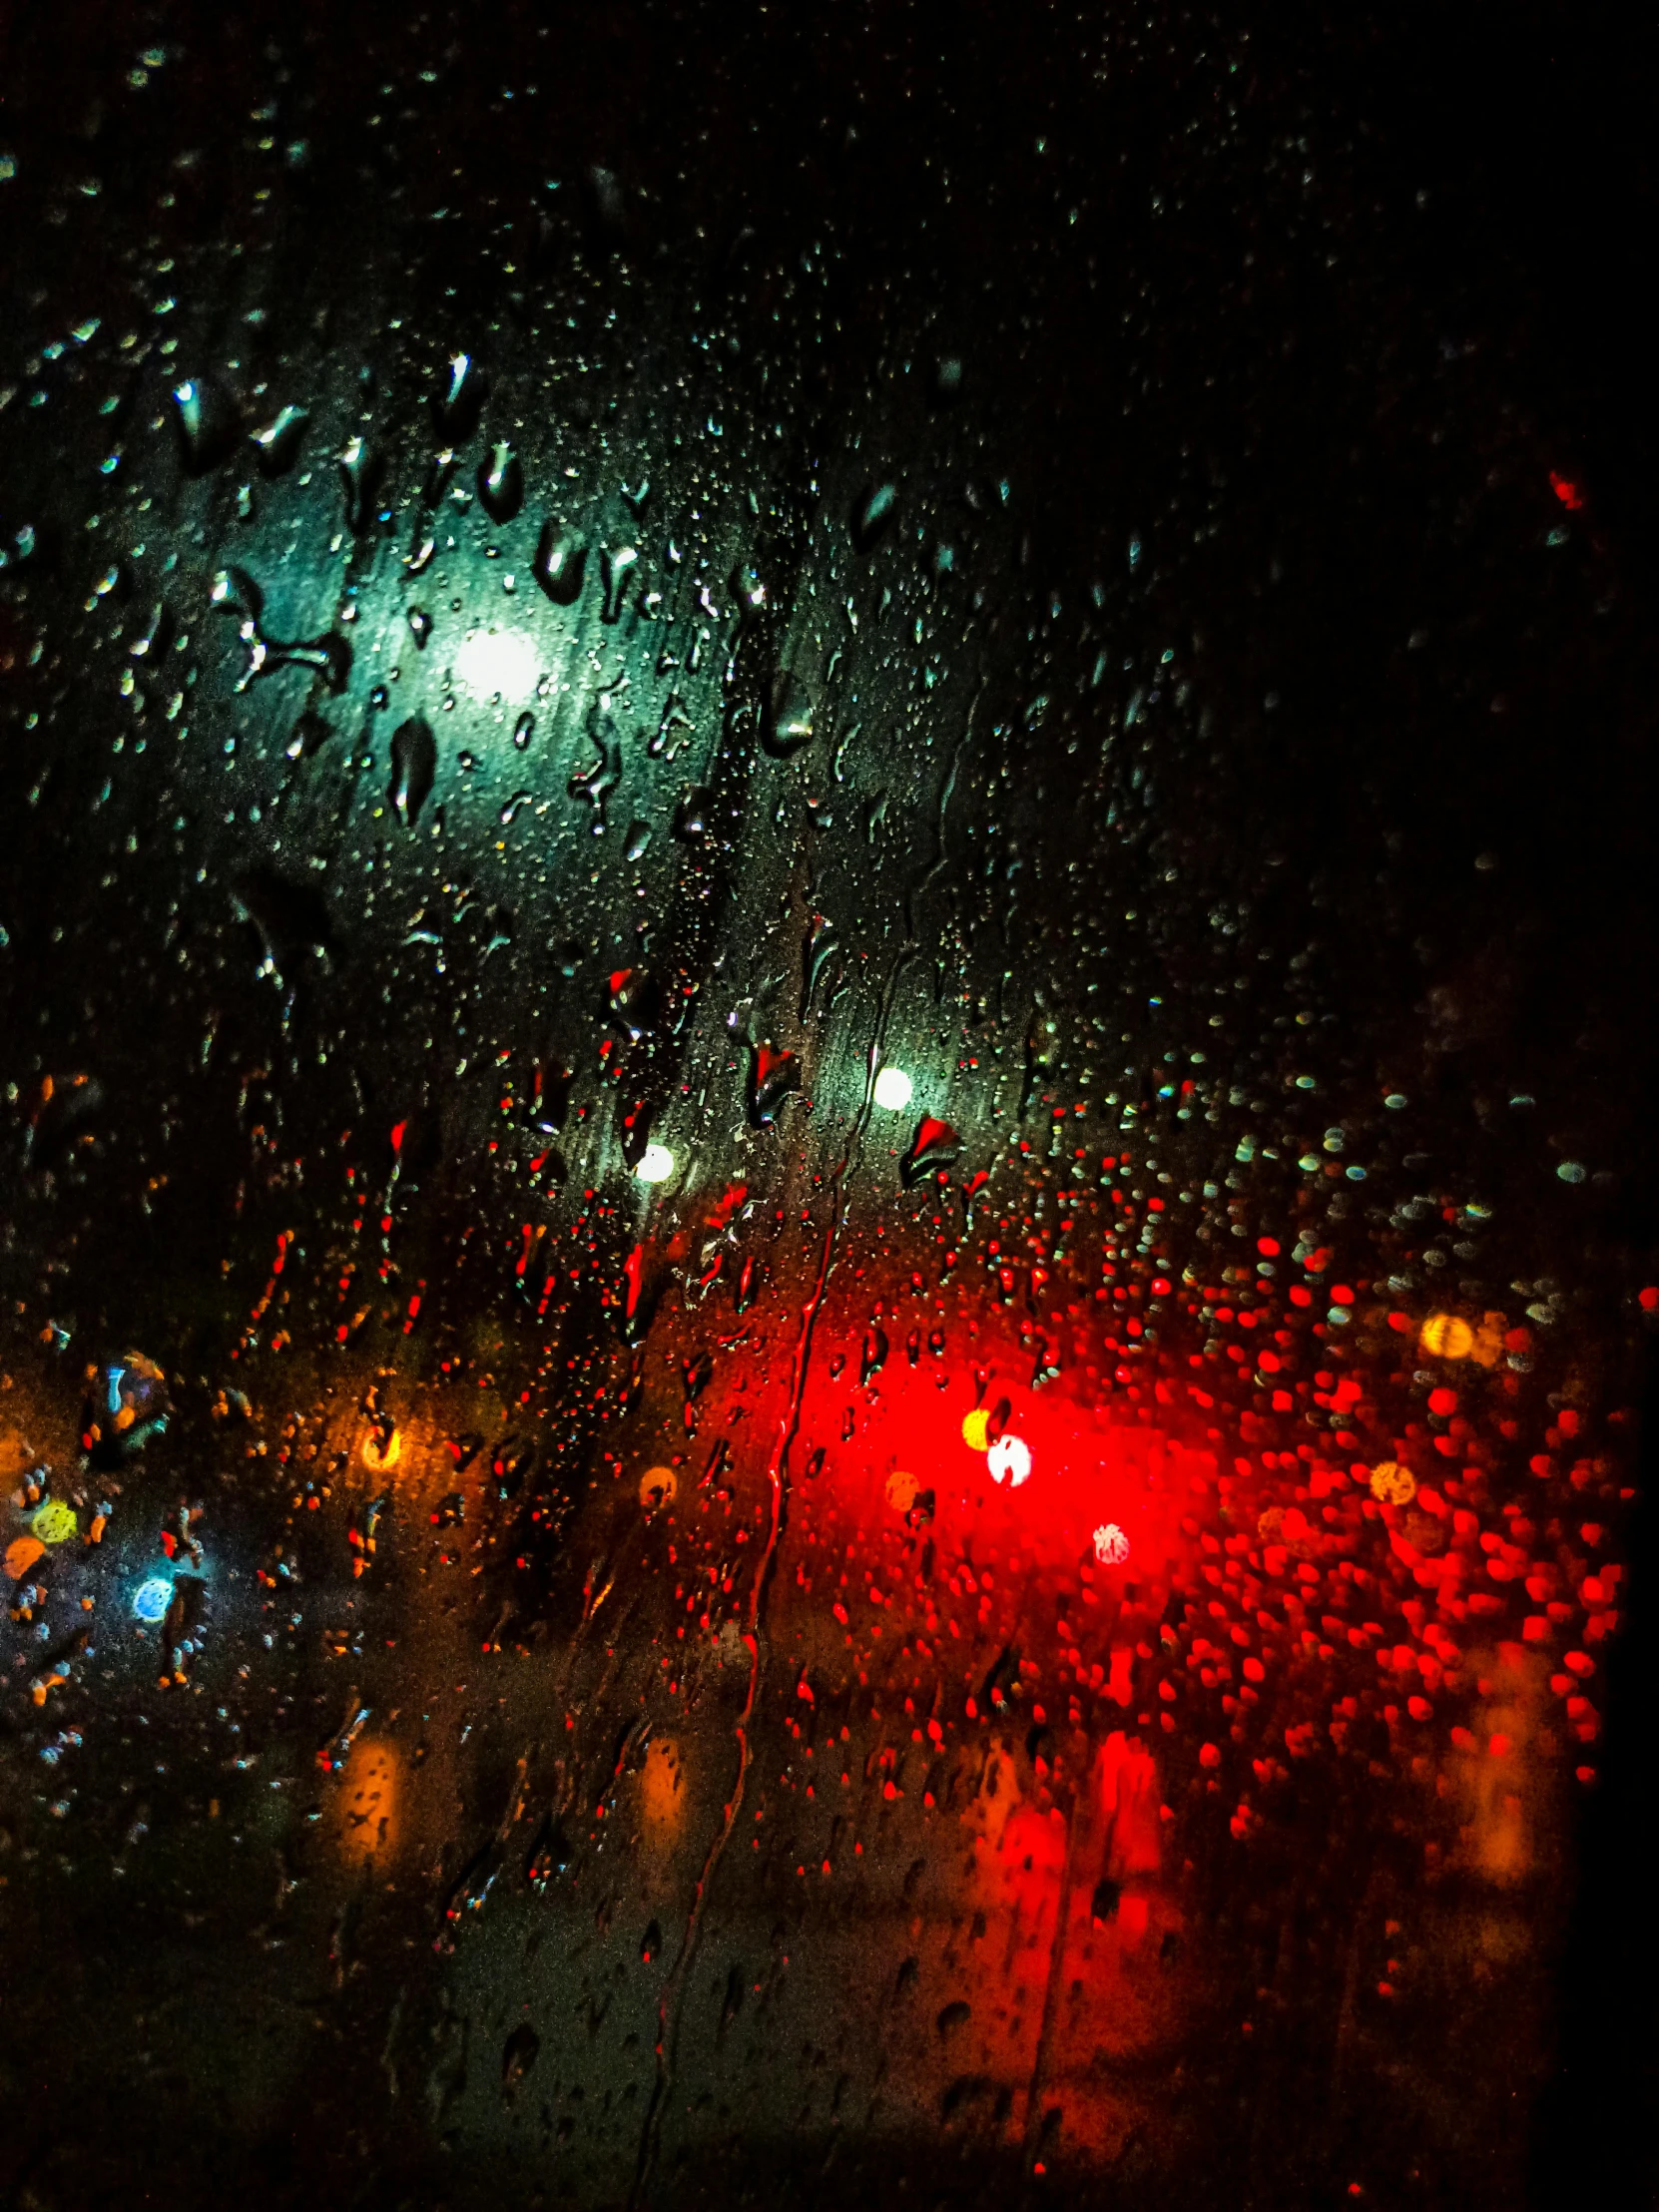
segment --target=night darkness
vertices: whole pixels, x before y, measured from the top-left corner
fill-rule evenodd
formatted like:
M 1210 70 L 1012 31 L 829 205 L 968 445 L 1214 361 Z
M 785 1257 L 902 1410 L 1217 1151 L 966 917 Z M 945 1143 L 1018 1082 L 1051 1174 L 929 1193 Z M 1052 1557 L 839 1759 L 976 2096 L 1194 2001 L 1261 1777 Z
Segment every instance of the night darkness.
M 1653 2201 L 1651 1453 L 1659 1275 L 1655 1172 L 1654 441 L 1642 339 L 1655 57 L 1618 11 L 497 10 L 26 6 L 0 21 L 0 2195 L 24 2212 L 111 2205 L 665 2206 L 1515 2207 Z

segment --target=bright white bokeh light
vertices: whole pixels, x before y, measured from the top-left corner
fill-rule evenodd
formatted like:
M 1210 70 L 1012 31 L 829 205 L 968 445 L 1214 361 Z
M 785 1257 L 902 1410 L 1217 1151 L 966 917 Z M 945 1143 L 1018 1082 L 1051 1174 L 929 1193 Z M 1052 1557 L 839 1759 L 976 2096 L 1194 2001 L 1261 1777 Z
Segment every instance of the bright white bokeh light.
M 1126 1562 L 1130 1554 L 1130 1541 L 1124 1530 L 1113 1521 L 1096 1528 L 1093 1535 L 1094 1550 L 1098 1562 L 1107 1565 L 1120 1565 Z
M 174 1584 L 165 1577 L 153 1577 L 144 1581 L 133 1596 L 133 1611 L 138 1618 L 148 1623 L 160 1622 L 167 1614 L 172 1602 L 174 1591 Z
M 876 1105 L 886 1110 L 901 1111 L 910 1103 L 913 1088 L 911 1080 L 905 1071 L 895 1065 L 886 1065 L 879 1070 L 874 1083 L 873 1096 Z
M 1004 1433 L 990 1444 L 987 1455 L 987 1467 L 995 1482 L 1017 1488 L 1029 1478 L 1032 1465 L 1031 1452 L 1024 1440 L 1012 1433 Z
M 655 1185 L 667 1181 L 675 1171 L 675 1161 L 671 1150 L 667 1146 L 652 1141 L 646 1147 L 643 1155 L 635 1170 L 636 1178 L 646 1184 Z
M 538 657 L 532 640 L 522 632 L 511 628 L 496 630 L 477 628 L 468 633 L 457 652 L 453 666 L 455 680 L 478 698 L 526 699 L 533 694 L 538 678 Z

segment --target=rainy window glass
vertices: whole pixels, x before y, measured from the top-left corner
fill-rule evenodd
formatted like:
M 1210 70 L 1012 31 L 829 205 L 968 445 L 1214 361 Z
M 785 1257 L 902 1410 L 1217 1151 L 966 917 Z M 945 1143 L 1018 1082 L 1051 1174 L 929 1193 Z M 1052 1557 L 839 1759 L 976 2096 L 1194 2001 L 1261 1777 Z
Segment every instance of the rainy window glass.
M 20 11 L 0 35 L 0 2187 L 25 2212 L 144 2201 L 281 2206 L 1475 2206 L 1635 2201 L 1651 2068 L 1640 1412 L 1659 1300 L 1653 1185 L 1652 445 L 1622 229 L 1650 230 L 1621 33 L 1543 14 L 1503 26 L 1176 11 L 209 9 Z

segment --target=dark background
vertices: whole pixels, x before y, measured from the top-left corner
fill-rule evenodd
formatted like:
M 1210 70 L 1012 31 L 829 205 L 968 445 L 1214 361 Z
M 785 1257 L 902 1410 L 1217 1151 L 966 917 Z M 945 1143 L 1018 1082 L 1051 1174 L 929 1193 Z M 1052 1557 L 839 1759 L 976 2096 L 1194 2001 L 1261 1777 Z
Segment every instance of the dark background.
M 1650 1463 L 1657 1383 L 1613 1348 L 1654 1250 L 1654 442 L 1647 318 L 1654 212 L 1654 30 L 1621 8 L 1074 12 L 604 7 L 559 14 L 10 7 L 0 21 L 0 275 L 8 325 L 0 381 L 75 315 L 105 313 L 154 238 L 179 264 L 180 364 L 229 350 L 224 301 L 255 296 L 219 250 L 238 236 L 261 165 L 247 123 L 284 69 L 277 137 L 302 136 L 305 156 L 279 175 L 251 357 L 292 378 L 372 370 L 398 439 L 425 406 L 414 368 L 492 325 L 521 366 L 550 345 L 537 316 L 567 281 L 565 230 L 509 272 L 486 239 L 496 211 L 551 206 L 578 241 L 600 383 L 627 392 L 638 446 L 691 424 L 703 400 L 671 379 L 714 296 L 746 339 L 735 415 L 784 428 L 735 452 L 731 481 L 757 486 L 757 561 L 806 580 L 827 558 L 785 487 L 817 469 L 852 489 L 931 420 L 964 424 L 1018 503 L 987 523 L 986 719 L 1011 732 L 1010 839 L 1075 861 L 1024 894 L 1025 953 L 1059 1006 L 1077 999 L 1083 946 L 1121 890 L 1143 913 L 1118 955 L 1139 996 L 1192 972 L 1191 921 L 1214 898 L 1248 891 L 1266 932 L 1318 917 L 1320 985 L 1354 1080 L 1417 1054 L 1446 1158 L 1475 1161 L 1570 1287 L 1611 1399 L 1640 1386 Z M 85 1337 L 212 1340 L 238 1134 L 204 1099 L 182 1110 L 197 1169 L 142 1219 L 123 1197 L 165 1121 L 210 998 L 233 1060 L 273 1041 L 271 1009 L 222 980 L 247 943 L 194 883 L 229 866 L 211 819 L 169 840 L 170 795 L 118 799 L 143 857 L 114 869 L 88 803 L 103 771 L 90 746 L 110 699 L 22 667 L 23 615 L 4 603 L 0 1004 L 8 1078 L 93 1054 L 124 1135 L 75 1200 L 43 1202 L 23 1166 L 9 1195 L 8 1295 L 33 1299 L 43 1271 Z M 1654 2039 L 1652 1511 L 1626 1530 L 1633 1600 L 1609 1669 L 1598 1784 L 1577 1810 L 1577 1880 L 1555 1986 L 1538 2009 L 1549 2086 L 1515 2119 L 1531 2201 L 1651 2202 Z M 1060 749 L 1070 722 L 1017 726 L 1048 670 L 1033 646 L 1051 588 L 1077 597 L 1138 529 L 1148 538 L 1153 600 L 1110 604 L 1147 647 L 1169 614 L 1203 633 L 1214 727 L 1171 729 L 1156 802 L 1106 851 Z M 98 1973 L 13 1894 L 5 1972 L 29 2031 L 8 2075 L 13 2146 L 134 2117 L 118 2039 L 97 2040 Z M 63 629 L 85 590 L 78 539 L 104 424 L 14 402 L 0 424 L 0 524 L 37 530 L 31 590 Z M 278 1043 L 355 1031 L 370 1120 L 404 1110 L 394 1070 L 433 1002 L 381 999 L 362 961 L 320 1010 L 303 987 Z M 1583 1211 L 1550 1184 L 1531 1210 L 1518 1140 L 1488 1100 L 1506 1083 L 1537 1092 L 1552 1149 L 1597 1171 Z M 151 2158 L 187 2193 L 214 2118 L 185 2095 L 126 2181 L 148 2202 Z M 295 1148 L 341 1118 L 341 1067 L 302 1076 L 276 1071 Z M 672 924 L 707 963 L 742 905 L 735 861 Z M 890 366 L 908 346 L 964 359 L 960 414 L 940 417 Z M 212 982 L 174 990 L 156 955 L 170 900 L 213 967 Z M 531 1018 L 479 963 L 476 1026 L 507 1045 Z M 849 877 L 868 911 L 896 903 L 905 869 L 873 846 Z M 1559 574 L 1517 550 L 1564 520 L 1551 473 L 1579 498 Z M 460 1231 L 471 1193 L 451 1180 L 422 1230 L 436 1252 Z M 9 2178 L 21 2204 L 92 2202 L 100 2183 Z M 477 1110 L 438 1089 L 416 1111 L 476 1136 Z M 141 100 L 120 89 L 147 44 L 173 55 Z M 216 2147 L 217 2187 L 260 2190 L 233 2141 Z M 1241 1066 L 1271 1021 L 1254 997 L 1239 1008 Z M 322 2152 L 287 2149 L 288 2189 L 331 2171 Z M 365 121 L 391 83 L 400 120 L 377 135 Z M 793 283 L 804 249 L 822 257 L 818 291 Z M 591 182 L 596 164 L 621 181 L 621 214 Z M 781 881 L 792 863 L 785 835 L 764 848 Z M 541 107 L 499 93 L 535 80 Z

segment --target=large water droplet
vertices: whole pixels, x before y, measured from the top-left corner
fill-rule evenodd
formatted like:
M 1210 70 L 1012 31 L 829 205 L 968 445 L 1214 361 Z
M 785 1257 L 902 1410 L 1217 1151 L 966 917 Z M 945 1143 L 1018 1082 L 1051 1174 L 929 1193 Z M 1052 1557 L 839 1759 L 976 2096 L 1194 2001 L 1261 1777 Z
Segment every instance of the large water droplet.
M 535 726 L 535 716 L 528 710 L 524 710 L 517 716 L 512 735 L 513 747 L 522 752 L 528 748 Z
M 814 707 L 806 688 L 792 671 L 786 671 L 780 675 L 774 688 L 771 714 L 765 727 L 765 742 L 768 751 L 778 757 L 787 757 L 807 746 L 814 734 Z
M 838 947 L 838 939 L 833 925 L 824 914 L 815 914 L 804 943 L 802 1012 L 804 1019 L 810 1010 L 817 987 L 831 957 Z
M 435 780 L 436 746 L 432 731 L 424 719 L 417 716 L 404 721 L 394 733 L 391 743 L 391 773 L 387 796 L 406 829 L 414 828 Z
M 603 830 L 606 798 L 621 782 L 621 746 L 613 719 L 607 710 L 599 709 L 590 718 L 588 736 L 600 755 L 597 761 L 572 775 L 568 788 L 571 796 L 585 798 L 593 808 L 595 834 Z
M 242 433 L 242 423 L 236 403 L 224 386 L 208 376 L 187 377 L 172 389 L 187 471 L 200 476 L 223 460 L 234 449 Z
M 619 621 L 624 606 L 629 578 L 639 559 L 637 548 L 630 543 L 603 549 L 601 556 L 603 597 L 602 618 L 607 625 Z
M 270 421 L 252 434 L 260 470 L 270 478 L 286 472 L 296 458 L 309 412 L 301 407 L 286 404 Z
M 441 433 L 452 443 L 461 443 L 476 431 L 488 390 L 488 379 L 471 355 L 460 351 L 449 360 L 446 374 L 434 399 L 434 414 Z
M 752 1048 L 752 1062 L 749 1075 L 747 1103 L 750 1122 L 759 1129 L 773 1126 L 787 1096 L 801 1088 L 802 1074 L 799 1058 L 789 1049 L 761 1043 Z
M 584 579 L 586 547 L 580 538 L 564 526 L 549 518 L 543 525 L 532 567 L 533 576 L 547 596 L 559 605 L 572 605 L 580 595 Z
M 609 976 L 607 986 L 607 1006 L 612 1019 L 632 1040 L 640 1038 L 655 1021 L 658 1004 L 658 993 L 653 979 L 642 968 L 630 967 L 616 970 Z
M 305 951 L 327 958 L 332 954 L 333 940 L 325 904 L 313 884 L 292 882 L 268 869 L 258 869 L 234 880 L 231 896 L 239 914 L 257 928 L 263 947 L 262 967 L 279 983 L 290 975 Z
M 508 442 L 499 440 L 493 446 L 488 461 L 479 465 L 476 478 L 480 500 L 491 518 L 498 523 L 507 523 L 518 513 L 523 501 L 523 483 L 521 463 Z
M 673 826 L 673 834 L 683 842 L 695 844 L 702 842 L 708 833 L 709 818 L 713 797 L 711 790 L 705 786 L 692 786 L 682 797 L 677 806 Z
M 360 436 L 352 436 L 336 457 L 344 492 L 347 527 L 354 536 L 364 534 L 373 519 L 375 495 L 381 471 L 380 457 Z
M 932 1117 L 924 1117 L 919 1124 L 910 1152 L 900 1163 L 901 1182 L 905 1188 L 911 1188 L 930 1175 L 947 1168 L 959 1158 L 961 1141 L 957 1131 L 947 1123 Z

